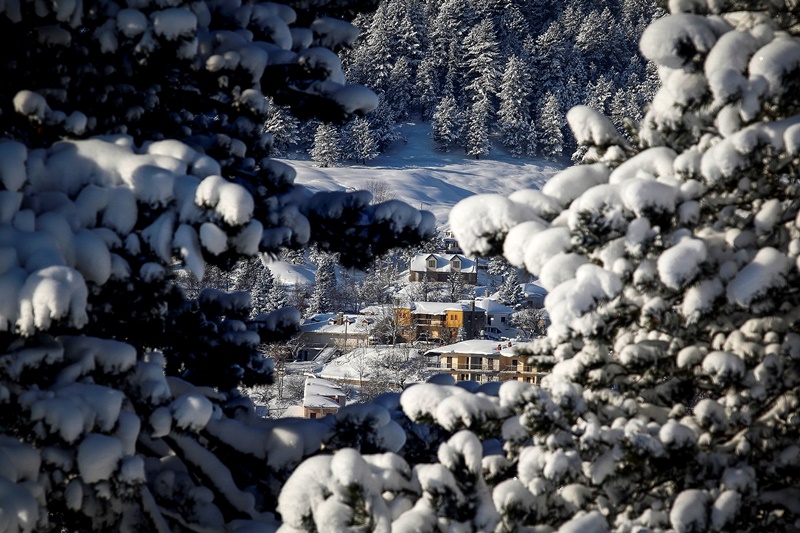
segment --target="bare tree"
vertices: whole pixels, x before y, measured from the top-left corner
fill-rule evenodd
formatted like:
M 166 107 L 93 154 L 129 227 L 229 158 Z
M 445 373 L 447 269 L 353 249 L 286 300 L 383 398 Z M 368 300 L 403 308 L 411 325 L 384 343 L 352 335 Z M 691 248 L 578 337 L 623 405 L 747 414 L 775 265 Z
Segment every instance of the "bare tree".
M 382 180 L 372 179 L 365 184 L 364 189 L 372 194 L 372 203 L 377 204 L 388 200 L 395 199 L 396 195 L 387 182 Z
M 549 324 L 549 315 L 545 309 L 537 309 L 527 308 L 517 312 L 511 317 L 510 324 L 514 327 L 520 329 L 529 337 L 544 335 Z

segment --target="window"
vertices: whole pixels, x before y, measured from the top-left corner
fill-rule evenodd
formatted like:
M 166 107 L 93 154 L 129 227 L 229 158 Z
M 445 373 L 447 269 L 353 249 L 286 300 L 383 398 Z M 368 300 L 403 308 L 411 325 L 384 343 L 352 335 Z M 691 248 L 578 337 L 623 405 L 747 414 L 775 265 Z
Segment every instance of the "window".
M 451 267 L 452 269 L 457 271 L 461 269 L 461 262 L 458 258 L 454 258 L 451 262 Z
M 317 413 L 313 412 L 312 411 L 309 415 L 309 418 L 312 419 L 316 419 L 317 417 Z
M 435 258 L 429 258 L 427 261 L 427 268 L 432 269 L 436 269 L 437 267 L 437 262 Z
M 506 318 L 507 317 L 504 316 L 500 317 L 500 319 L 501 323 L 505 323 L 506 322 Z

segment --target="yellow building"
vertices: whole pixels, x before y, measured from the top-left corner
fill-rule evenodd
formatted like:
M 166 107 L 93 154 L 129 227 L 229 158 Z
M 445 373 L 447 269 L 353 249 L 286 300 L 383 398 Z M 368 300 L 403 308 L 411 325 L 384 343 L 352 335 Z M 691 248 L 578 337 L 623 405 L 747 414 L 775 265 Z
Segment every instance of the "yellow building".
M 441 342 L 450 343 L 454 342 L 460 331 L 466 339 L 478 337 L 486 321 L 485 310 L 476 307 L 470 303 L 414 302 L 410 308 L 397 308 L 396 313 L 398 323 L 405 332 L 404 336 L 409 340 L 437 340 Z

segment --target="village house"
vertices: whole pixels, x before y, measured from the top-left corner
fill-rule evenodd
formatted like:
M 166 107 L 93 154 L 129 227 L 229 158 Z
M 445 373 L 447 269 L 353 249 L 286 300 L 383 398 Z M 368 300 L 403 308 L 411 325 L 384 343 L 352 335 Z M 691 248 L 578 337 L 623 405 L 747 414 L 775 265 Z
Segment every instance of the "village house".
M 435 362 L 430 362 L 429 367 L 443 373 L 452 375 L 456 381 L 474 381 L 482 383 L 493 381 L 506 381 L 515 380 L 530 383 L 538 383 L 542 375 L 536 368 L 527 363 L 527 358 L 518 356 L 515 352 L 515 343 L 511 341 L 498 342 L 489 340 L 473 339 L 432 349 L 425 354 L 430 360 L 435 358 Z
M 454 233 L 450 230 L 446 230 L 442 233 L 442 237 L 441 239 L 443 252 L 446 254 L 462 254 L 463 252 L 460 245 L 455 237 Z
M 327 314 L 318 314 L 302 322 L 300 326 L 300 333 L 295 342 L 296 346 L 296 360 L 312 360 L 321 352 L 326 349 L 335 349 L 341 351 L 348 351 L 360 346 L 367 346 L 370 342 L 370 331 L 376 320 L 375 316 L 355 315 L 346 315 L 342 313 L 331 313 Z
M 425 280 L 432 282 L 445 282 L 452 273 L 460 273 L 465 284 L 477 284 L 478 263 L 474 260 L 459 254 L 439 254 L 429 253 L 427 254 L 417 254 L 412 258 L 409 269 L 409 281 L 418 282 Z
M 345 406 L 346 402 L 346 394 L 340 386 L 330 381 L 315 377 L 307 376 L 305 381 L 303 403 L 303 417 L 312 419 L 317 418 L 321 418 L 329 414 L 337 414 L 340 408 Z
M 532 282 L 521 284 L 525 299 L 525 307 L 540 309 L 544 308 L 544 301 L 548 291 L 541 286 L 538 280 Z
M 398 323 L 403 329 L 405 337 L 409 340 L 436 341 L 447 343 L 455 342 L 460 333 L 466 339 L 477 338 L 486 321 L 484 309 L 475 307 L 472 302 L 443 303 L 437 302 L 413 302 L 410 307 L 396 309 Z
M 476 308 L 484 309 L 486 319 L 482 331 L 481 337 L 497 340 L 504 338 L 516 338 L 521 332 L 517 329 L 511 326 L 511 319 L 516 310 L 492 299 L 479 297 L 474 300 Z

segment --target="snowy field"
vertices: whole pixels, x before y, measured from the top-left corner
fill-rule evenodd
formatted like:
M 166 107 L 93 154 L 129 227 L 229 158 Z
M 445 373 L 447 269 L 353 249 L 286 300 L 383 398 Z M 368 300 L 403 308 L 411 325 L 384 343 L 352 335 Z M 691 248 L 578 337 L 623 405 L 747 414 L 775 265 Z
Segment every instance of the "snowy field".
M 433 142 L 430 138 L 430 124 L 407 123 L 398 128 L 401 138 L 388 151 L 366 165 L 353 165 L 345 163 L 337 167 L 320 168 L 304 154 L 297 154 L 297 159 L 286 160 L 297 170 L 296 183 L 305 185 L 317 190 L 371 190 L 375 182 L 386 184 L 387 192 L 394 198 L 406 201 L 413 206 L 433 212 L 440 227 L 448 228 L 448 214 L 453 205 L 464 198 L 477 193 L 496 193 L 504 195 L 526 188 L 540 188 L 550 177 L 561 169 L 562 165 L 543 159 L 513 158 L 497 146 L 487 158 L 479 160 L 466 156 L 460 151 L 445 153 L 435 151 Z

